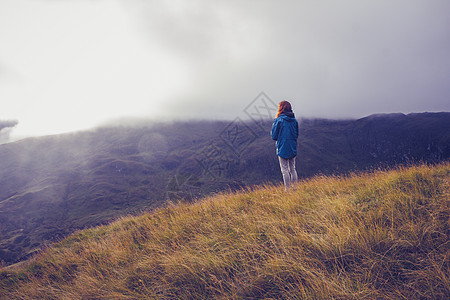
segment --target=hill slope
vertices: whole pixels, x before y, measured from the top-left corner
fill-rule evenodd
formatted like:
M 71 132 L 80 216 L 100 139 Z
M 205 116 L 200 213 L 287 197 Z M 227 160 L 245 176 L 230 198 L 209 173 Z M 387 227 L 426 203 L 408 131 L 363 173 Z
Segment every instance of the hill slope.
M 422 166 L 357 174 L 346 177 L 317 177 L 301 182 L 287 194 L 282 187 L 268 186 L 231 194 L 219 194 L 192 204 L 180 203 L 135 218 L 126 218 L 109 225 L 82 231 L 53 246 L 19 269 L 5 269 L 0 272 L 1 299 L 143 299 L 149 297 L 164 299 L 254 299 L 258 298 L 301 299 L 447 299 L 450 294 L 449 233 L 450 163 L 433 166 Z
M 266 183 L 281 183 L 281 175 L 273 143 L 269 135 L 272 120 L 256 124 L 236 120 L 232 122 L 218 121 L 199 121 L 158 124 L 144 123 L 134 126 L 119 126 L 63 135 L 34 138 L 0 146 L 0 260 L 10 264 L 27 258 L 44 245 L 58 240 L 77 230 L 106 223 L 119 217 L 153 209 L 165 204 L 168 199 L 189 201 L 219 191 Z M 450 158 L 450 113 L 376 115 L 356 120 L 319 120 L 301 119 L 300 124 L 299 151 L 297 166 L 300 177 L 306 178 L 319 173 L 325 174 L 342 173 L 383 165 L 392 165 L 419 161 L 432 162 L 444 161 Z

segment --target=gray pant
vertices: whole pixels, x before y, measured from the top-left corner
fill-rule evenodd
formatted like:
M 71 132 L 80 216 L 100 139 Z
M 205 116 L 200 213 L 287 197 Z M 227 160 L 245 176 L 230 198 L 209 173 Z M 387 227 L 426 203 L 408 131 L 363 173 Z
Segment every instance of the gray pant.
M 296 156 L 290 159 L 285 159 L 281 157 L 277 157 L 279 158 L 280 166 L 283 177 L 284 184 L 286 189 L 290 187 L 292 183 L 298 182 L 298 178 L 295 165 L 295 160 Z

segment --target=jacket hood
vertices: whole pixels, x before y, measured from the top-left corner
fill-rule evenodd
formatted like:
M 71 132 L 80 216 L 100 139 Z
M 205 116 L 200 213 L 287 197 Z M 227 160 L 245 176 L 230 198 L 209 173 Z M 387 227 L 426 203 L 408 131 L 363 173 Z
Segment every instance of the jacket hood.
M 295 116 L 293 112 L 286 112 L 282 114 L 278 117 L 280 117 L 284 120 L 289 121 L 293 121 L 295 120 Z

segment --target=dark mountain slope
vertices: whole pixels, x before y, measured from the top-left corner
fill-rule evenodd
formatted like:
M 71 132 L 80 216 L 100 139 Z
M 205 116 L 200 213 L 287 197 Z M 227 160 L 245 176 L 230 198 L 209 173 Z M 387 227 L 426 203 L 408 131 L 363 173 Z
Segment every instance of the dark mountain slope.
M 383 115 L 375 115 L 360 119 L 355 122 L 348 134 L 348 138 L 354 160 L 359 161 L 364 161 L 367 165 L 371 165 L 380 161 L 393 162 L 401 162 L 411 160 L 423 159 L 429 161 L 439 161 L 450 156 L 449 140 L 450 120 L 448 113 L 425 113 L 405 115 L 401 114 Z

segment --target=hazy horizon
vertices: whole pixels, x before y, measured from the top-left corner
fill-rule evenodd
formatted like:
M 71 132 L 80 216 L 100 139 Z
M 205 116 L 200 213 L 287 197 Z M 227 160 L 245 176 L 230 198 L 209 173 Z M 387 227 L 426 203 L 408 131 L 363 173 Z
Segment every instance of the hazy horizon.
M 282 100 L 291 101 L 298 117 L 336 118 L 359 118 L 378 113 L 405 113 L 450 111 L 448 79 L 450 75 L 449 1 L 439 0 L 359 1 L 355 0 L 331 1 L 287 1 L 282 4 L 272 1 L 173 1 L 169 2 L 155 1 L 96 0 L 92 1 L 4 0 L 0 4 L 0 123 L 19 121 L 14 129 L 2 132 L 14 138 L 85 130 L 122 119 L 178 120 L 183 119 L 231 119 L 248 116 L 248 108 L 263 93 L 275 104 Z

